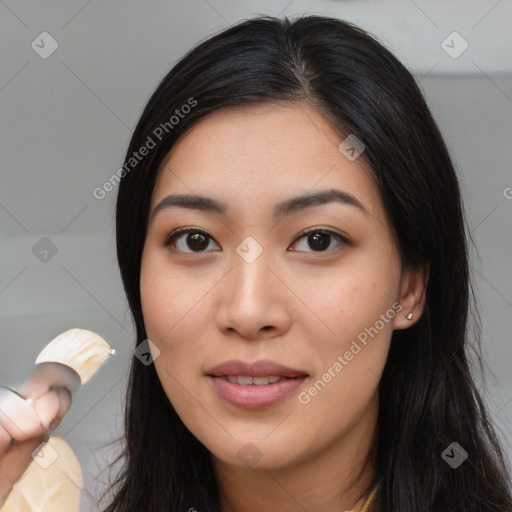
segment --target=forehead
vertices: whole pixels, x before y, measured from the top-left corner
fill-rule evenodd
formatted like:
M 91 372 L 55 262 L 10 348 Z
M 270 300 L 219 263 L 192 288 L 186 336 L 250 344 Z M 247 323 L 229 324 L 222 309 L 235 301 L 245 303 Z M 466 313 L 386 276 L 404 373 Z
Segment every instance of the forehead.
M 170 193 L 194 193 L 214 197 L 223 202 L 248 206 L 259 204 L 277 203 L 289 197 L 310 191 L 338 188 L 357 197 L 374 218 L 378 218 L 384 215 L 382 202 L 370 170 L 362 157 L 351 161 L 340 151 L 339 145 L 346 137 L 314 109 L 305 103 L 266 103 L 221 109 L 203 118 L 180 138 L 169 153 L 160 168 L 153 196 L 153 205 Z

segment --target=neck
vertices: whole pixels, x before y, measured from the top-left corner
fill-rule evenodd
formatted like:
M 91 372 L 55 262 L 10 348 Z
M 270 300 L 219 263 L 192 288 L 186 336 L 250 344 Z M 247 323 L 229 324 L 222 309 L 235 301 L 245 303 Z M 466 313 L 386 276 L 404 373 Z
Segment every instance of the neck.
M 261 512 L 261 510 L 278 510 L 282 512 L 295 512 L 299 510 L 335 510 L 350 511 L 361 506 L 361 499 L 373 480 L 375 474 L 373 465 L 365 466 L 365 460 L 372 442 L 377 418 L 376 408 L 370 406 L 365 414 L 352 428 L 336 441 L 326 446 L 322 453 L 317 453 L 314 458 L 298 461 L 291 467 L 271 468 L 240 468 L 225 463 L 214 457 L 214 464 L 220 488 L 222 512 Z

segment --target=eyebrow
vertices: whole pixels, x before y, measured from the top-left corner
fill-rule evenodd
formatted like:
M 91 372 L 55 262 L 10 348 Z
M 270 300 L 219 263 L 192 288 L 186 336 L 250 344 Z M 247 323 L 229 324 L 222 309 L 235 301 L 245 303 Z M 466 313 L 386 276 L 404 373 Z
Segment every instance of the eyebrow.
M 353 206 L 369 217 L 370 214 L 356 197 L 344 191 L 337 189 L 330 189 L 322 191 L 302 194 L 291 198 L 276 204 L 274 208 L 274 217 L 279 218 L 304 209 L 333 202 L 337 202 L 346 205 Z M 152 218 L 159 212 L 165 209 L 173 207 L 179 207 L 217 213 L 226 215 L 228 209 L 228 205 L 215 199 L 201 195 L 191 194 L 171 194 L 162 199 L 154 208 L 151 214 Z

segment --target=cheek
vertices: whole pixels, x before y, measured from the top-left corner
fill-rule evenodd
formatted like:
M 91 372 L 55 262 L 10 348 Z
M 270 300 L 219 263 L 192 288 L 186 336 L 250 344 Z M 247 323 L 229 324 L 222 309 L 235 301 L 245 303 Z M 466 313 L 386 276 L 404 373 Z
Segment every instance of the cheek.
M 303 324 L 304 328 L 308 329 L 307 338 L 314 341 L 311 345 L 310 349 L 318 359 L 317 373 L 326 377 L 321 380 L 334 382 L 328 387 L 332 390 L 343 388 L 341 396 L 345 397 L 353 391 L 352 387 L 367 382 L 372 388 L 377 383 L 386 361 L 395 318 L 401 308 L 397 301 L 397 294 L 399 278 L 399 267 L 394 260 L 382 258 L 367 259 L 361 257 L 335 271 L 331 271 L 324 276 L 317 276 L 313 283 L 309 279 L 301 284 L 301 291 L 311 313 L 310 320 Z M 325 375 L 330 369 L 331 375 Z M 338 378 L 331 378 L 333 373 Z
M 142 309 L 147 337 L 159 348 L 160 352 L 154 363 L 158 376 L 167 395 L 177 409 L 186 410 L 195 405 L 186 391 L 193 389 L 198 385 L 201 373 L 197 370 L 200 363 L 199 355 L 204 353 L 204 341 L 206 332 L 211 331 L 212 316 L 207 314 L 208 308 L 208 293 L 213 286 L 201 272 L 196 273 L 173 270 L 161 255 L 148 253 L 143 259 L 140 285 Z
M 173 343 L 174 339 L 184 338 L 184 331 L 191 340 L 196 339 L 193 335 L 193 331 L 201 332 L 202 314 L 202 302 L 211 287 L 203 276 L 189 272 L 174 272 L 164 257 L 149 253 L 143 257 L 142 264 L 140 285 L 142 309 L 147 334 L 150 339 L 154 338 L 155 342 L 162 344 L 164 348 Z
M 387 269 L 369 266 L 360 263 L 329 271 L 324 274 L 318 274 L 313 278 L 298 278 L 295 284 L 297 294 L 307 306 L 312 318 L 316 318 L 316 323 L 324 325 L 322 331 L 326 341 L 344 339 L 356 336 L 363 329 L 372 325 L 396 302 L 399 277 L 388 264 Z
M 393 327 L 393 320 L 401 306 L 394 308 L 395 296 L 390 290 L 389 283 L 380 284 L 375 281 L 364 279 L 362 274 L 354 274 L 345 279 L 339 279 L 336 286 L 332 285 L 327 297 L 319 293 L 314 296 L 318 303 L 321 318 L 331 331 L 328 336 L 308 337 L 313 341 L 309 347 L 309 352 L 315 361 L 315 376 L 297 398 L 308 418 L 305 422 L 315 422 L 315 417 L 324 417 L 338 428 L 349 429 L 362 415 L 377 392 L 379 383 L 387 358 Z

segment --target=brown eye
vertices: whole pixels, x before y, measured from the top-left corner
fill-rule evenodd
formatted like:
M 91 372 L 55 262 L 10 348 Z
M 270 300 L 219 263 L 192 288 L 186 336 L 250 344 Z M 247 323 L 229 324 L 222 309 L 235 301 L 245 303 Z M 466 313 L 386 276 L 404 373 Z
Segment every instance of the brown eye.
M 213 239 L 207 232 L 197 229 L 188 228 L 184 229 L 181 229 L 174 232 L 169 236 L 164 245 L 167 246 L 173 246 L 178 252 L 191 253 L 196 253 L 205 252 Z
M 293 244 L 296 244 L 304 238 L 307 245 L 307 247 L 312 250 L 308 250 L 304 249 L 304 243 L 302 246 L 303 248 L 298 250 L 306 250 L 306 252 L 327 252 L 332 249 L 331 245 L 334 239 L 339 243 L 333 248 L 335 248 L 343 244 L 349 244 L 348 239 L 333 231 L 329 230 L 322 230 L 317 228 L 308 231 L 299 236 Z

